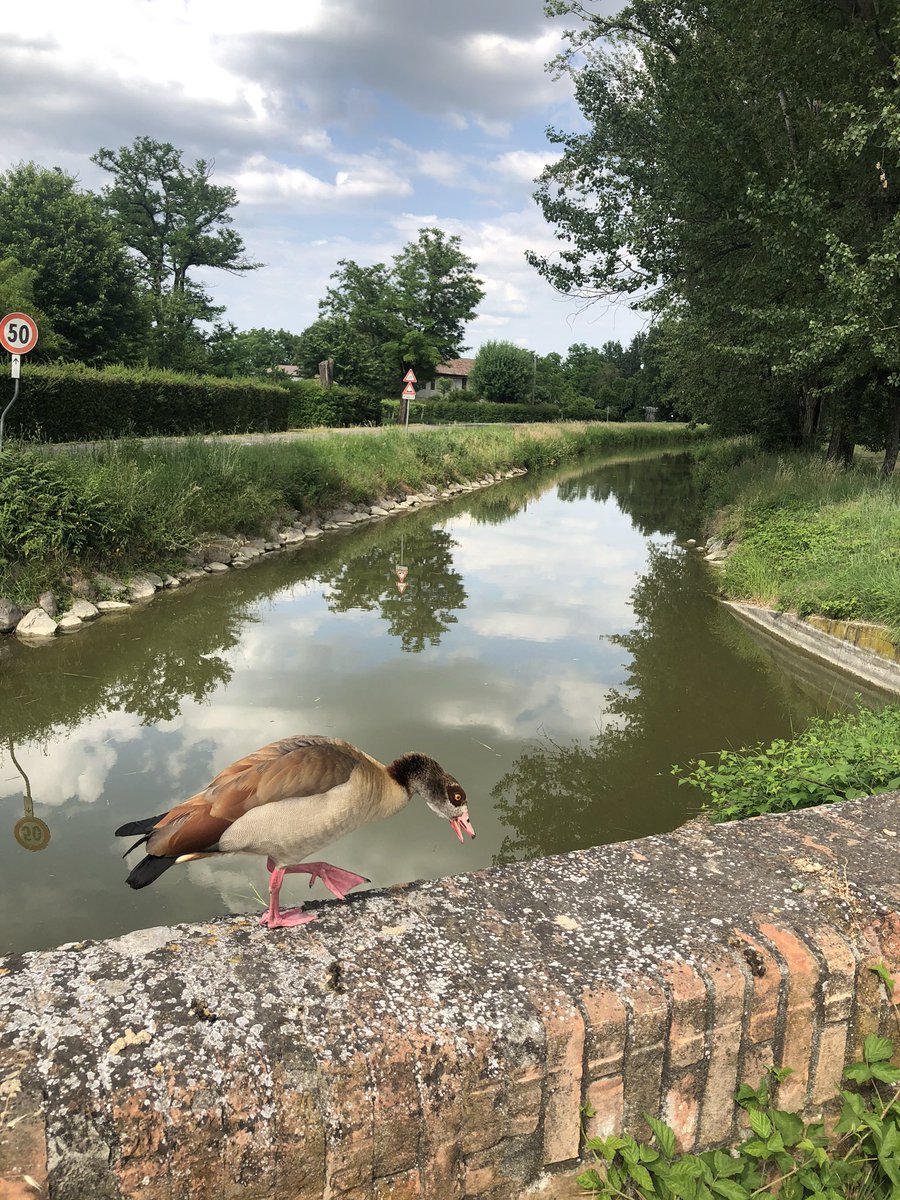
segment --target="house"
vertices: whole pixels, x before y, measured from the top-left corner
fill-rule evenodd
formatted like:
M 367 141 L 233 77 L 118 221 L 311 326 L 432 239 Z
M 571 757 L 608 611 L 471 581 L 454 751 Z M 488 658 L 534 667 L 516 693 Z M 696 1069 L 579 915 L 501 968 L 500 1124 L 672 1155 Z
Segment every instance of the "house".
M 452 389 L 459 390 L 465 390 L 468 385 L 468 377 L 476 360 L 468 358 L 456 358 L 436 366 L 436 378 L 423 384 L 418 390 L 418 396 L 431 397 L 445 389 L 439 389 L 438 384 L 443 379 L 449 380 Z

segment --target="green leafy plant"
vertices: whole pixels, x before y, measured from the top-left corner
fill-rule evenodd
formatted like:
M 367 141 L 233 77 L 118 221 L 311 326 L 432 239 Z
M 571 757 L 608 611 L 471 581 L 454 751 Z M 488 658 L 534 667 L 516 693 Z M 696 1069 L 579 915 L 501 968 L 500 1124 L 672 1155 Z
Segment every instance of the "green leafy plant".
M 699 759 L 686 766 L 674 766 L 671 773 L 682 776 L 678 782 L 699 788 L 708 798 L 708 810 L 712 821 L 718 822 L 830 803 L 900 788 L 900 706 L 890 705 L 878 711 L 864 710 L 831 718 L 814 719 L 795 739 L 777 739 L 767 746 L 719 752 L 715 762 Z
M 900 1068 L 890 1065 L 895 1043 L 872 1033 L 864 1041 L 862 1060 L 848 1067 L 844 1076 L 857 1088 L 841 1090 L 842 1114 L 830 1138 L 821 1122 L 805 1123 L 798 1114 L 774 1107 L 770 1088 L 791 1074 L 790 1070 L 771 1068 L 757 1089 L 745 1084 L 736 1092 L 736 1104 L 745 1111 L 751 1134 L 732 1151 L 717 1149 L 697 1154 L 678 1154 L 675 1133 L 668 1125 L 644 1114 L 653 1136 L 651 1144 L 626 1135 L 587 1139 L 586 1146 L 597 1162 L 576 1179 L 580 1189 L 601 1200 L 759 1200 L 806 1200 L 898 1200 L 900 1189 Z M 892 999 L 895 983 L 883 963 L 873 967 Z

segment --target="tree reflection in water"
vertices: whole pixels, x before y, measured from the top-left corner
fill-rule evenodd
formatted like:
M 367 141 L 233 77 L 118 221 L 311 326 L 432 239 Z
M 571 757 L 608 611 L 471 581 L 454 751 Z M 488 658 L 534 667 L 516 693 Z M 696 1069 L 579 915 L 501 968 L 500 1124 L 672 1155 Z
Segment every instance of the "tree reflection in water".
M 678 786 L 670 771 L 673 764 L 717 750 L 781 736 L 813 714 L 816 707 L 779 678 L 781 704 L 772 704 L 772 668 L 758 658 L 735 674 L 739 653 L 735 646 L 733 619 L 725 610 L 709 611 L 717 602 L 703 593 L 707 569 L 698 556 L 674 547 L 649 545 L 649 567 L 631 593 L 636 625 L 630 632 L 609 638 L 628 653 L 626 687 L 610 690 L 605 714 L 598 715 L 598 734 L 588 740 L 559 744 L 547 737 L 524 751 L 492 790 L 500 817 L 514 832 L 506 836 L 494 861 L 508 862 L 636 837 L 675 827 L 700 807 L 699 794 Z M 742 678 L 740 689 L 715 688 L 713 703 L 705 683 L 714 678 Z
M 467 596 L 461 575 L 453 568 L 453 548 L 457 544 L 446 529 L 409 523 L 404 526 L 404 561 L 409 567 L 406 590 L 402 595 L 397 591 L 394 568 L 400 561 L 401 533 L 392 529 L 393 537 L 383 537 L 375 544 L 368 542 L 346 560 L 323 572 L 319 577 L 327 589 L 325 597 L 331 612 L 346 612 L 350 610 L 379 611 L 391 636 L 399 638 L 403 651 L 419 654 L 426 646 L 439 644 L 441 636 L 458 620 L 454 613 L 464 608 Z

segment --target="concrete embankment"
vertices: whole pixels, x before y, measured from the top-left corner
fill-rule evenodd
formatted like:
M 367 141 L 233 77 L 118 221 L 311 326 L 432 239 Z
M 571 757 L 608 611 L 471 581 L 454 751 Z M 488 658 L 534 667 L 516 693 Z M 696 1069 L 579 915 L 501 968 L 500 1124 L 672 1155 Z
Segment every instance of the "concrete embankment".
M 769 634 L 773 637 L 800 649 L 810 656 L 839 669 L 885 692 L 900 693 L 900 651 L 885 627 L 866 622 L 833 619 L 815 615 L 802 618 L 792 613 L 782 612 L 747 603 L 725 600 L 725 604 L 744 622 Z
M 252 916 L 139 932 L 108 942 L 75 944 L 0 960 L 0 1196 L 62 1200 L 264 1198 L 376 1200 L 424 1195 L 438 1200 L 568 1196 L 581 1149 L 580 1106 L 590 1100 L 595 1130 L 646 1133 L 642 1113 L 658 1114 L 673 1124 L 683 1148 L 726 1144 L 735 1134 L 734 1088 L 772 1063 L 794 1068 L 780 1095 L 781 1104 L 815 1113 L 837 1092 L 842 1068 L 869 1032 L 895 1033 L 887 997 L 870 964 L 900 965 L 900 792 L 829 807 L 664 835 L 313 906 L 320 918 L 307 928 L 269 933 Z

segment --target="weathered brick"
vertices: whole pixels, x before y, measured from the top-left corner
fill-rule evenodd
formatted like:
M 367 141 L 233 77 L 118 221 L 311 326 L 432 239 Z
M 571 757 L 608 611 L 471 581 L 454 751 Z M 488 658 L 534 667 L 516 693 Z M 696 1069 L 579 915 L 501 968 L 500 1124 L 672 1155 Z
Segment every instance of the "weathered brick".
M 421 1121 L 419 1098 L 412 1048 L 402 1031 L 392 1022 L 385 1025 L 383 1037 L 378 1047 L 373 1049 L 370 1059 L 370 1078 L 373 1091 L 373 1125 L 380 1131 L 373 1144 L 373 1170 L 376 1178 L 397 1176 L 418 1166 L 416 1152 Z
M 735 1124 L 733 1096 L 737 1083 L 742 1040 L 746 980 L 736 955 L 725 955 L 707 965 L 706 973 L 710 988 L 713 1013 L 708 1070 L 701 1108 L 699 1139 L 704 1145 L 727 1141 Z
M 562 992 L 545 992 L 530 998 L 540 1014 L 545 1033 L 546 1052 L 544 1112 L 544 1164 L 549 1165 L 577 1157 L 580 1138 L 580 1110 L 582 1091 L 582 1069 L 584 1050 L 584 1022 L 576 1005 Z
M 778 1104 L 793 1111 L 805 1109 L 813 1064 L 812 1059 L 817 1016 L 815 1004 L 815 995 L 819 977 L 819 968 L 812 951 L 794 932 L 770 923 L 760 923 L 760 931 L 775 947 L 785 963 L 787 992 L 784 1036 L 779 1066 L 790 1067 L 793 1073 L 778 1087 Z
M 811 1102 L 813 1106 L 823 1105 L 839 1095 L 845 1063 L 848 1035 L 848 1025 L 842 1022 L 826 1026 L 821 1032 L 817 1062 L 811 1090 Z
M 734 929 L 736 947 L 747 965 L 751 980 L 751 993 L 748 1005 L 747 1035 L 751 1044 L 770 1043 L 776 1036 L 779 1008 L 783 990 L 781 966 L 775 954 L 762 940 L 741 929 Z
M 586 1098 L 588 1103 L 594 1110 L 594 1115 L 587 1120 L 586 1131 L 589 1137 L 599 1136 L 604 1137 L 619 1133 L 624 1125 L 625 1104 L 624 1097 L 624 1079 L 621 1074 L 594 1081 L 588 1086 Z
M 359 1054 L 352 1054 L 344 1061 L 331 1061 L 323 1065 L 326 1081 L 324 1100 L 325 1130 L 325 1197 L 332 1200 L 351 1196 L 354 1191 L 370 1186 L 373 1175 L 374 1148 L 373 1143 L 373 1095 L 366 1058 Z
M 684 962 L 674 962 L 661 965 L 660 974 L 670 989 L 671 1003 L 671 1022 L 668 1041 L 668 1063 L 671 1070 L 695 1065 L 703 1059 L 707 1032 L 707 994 L 706 983 L 696 969 Z
M 627 1023 L 627 1012 L 624 1002 L 616 992 L 603 988 L 585 989 L 582 994 L 582 1006 L 585 1016 L 588 1076 L 591 1081 L 623 1071 Z
M 47 1182 L 46 1128 L 42 1109 L 40 1088 L 31 1071 L 30 1056 L 27 1050 L 10 1047 L 0 1049 L 0 1080 L 8 1086 L 0 1101 L 0 1185 L 0 1200 L 35 1200 L 36 1192 L 25 1180 L 26 1175 L 33 1179 L 44 1196 Z
M 372 1200 L 419 1200 L 422 1194 L 421 1176 L 417 1168 L 385 1179 L 376 1179 L 373 1187 Z
M 823 1007 L 823 1018 L 828 1023 L 850 1020 L 856 987 L 857 958 L 847 941 L 833 929 L 826 926 L 817 926 L 810 938 L 810 942 L 818 948 L 825 964 L 822 981 Z
M 463 1194 L 463 1168 L 461 1138 L 463 1115 L 462 1098 L 471 1082 L 468 1072 L 472 1065 L 472 1051 L 465 1043 L 459 1044 L 452 1038 L 440 1043 L 416 1033 L 410 1036 L 417 1065 L 417 1079 L 422 1122 L 418 1139 L 418 1165 L 421 1183 L 421 1195 L 429 1200 L 459 1200 Z
M 661 985 L 650 978 L 631 981 L 627 996 L 630 1011 L 625 1064 L 625 1128 L 637 1136 L 647 1136 L 648 1130 L 642 1114 L 659 1115 L 662 1099 L 662 1076 L 669 1011 L 668 999 Z
M 699 1126 L 700 1105 L 699 1100 L 702 1089 L 701 1080 L 696 1072 L 687 1072 L 670 1081 L 663 1100 L 662 1118 L 675 1132 L 678 1148 L 681 1152 L 690 1152 L 696 1145 Z

